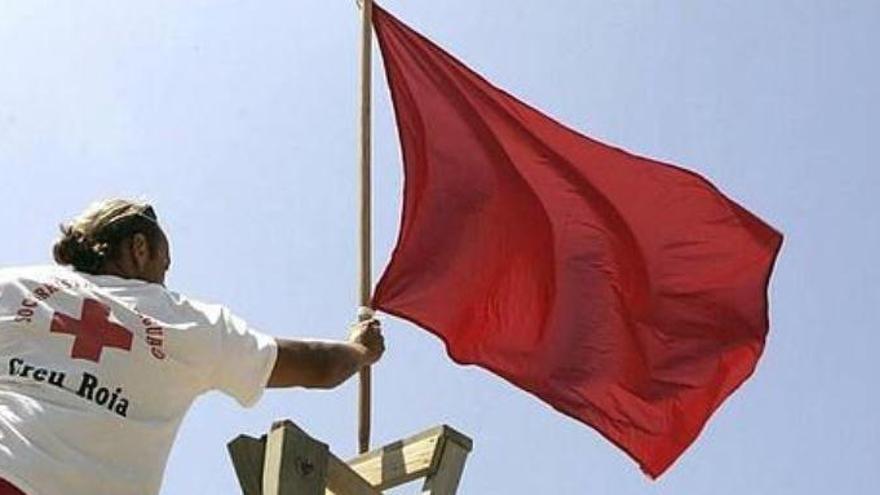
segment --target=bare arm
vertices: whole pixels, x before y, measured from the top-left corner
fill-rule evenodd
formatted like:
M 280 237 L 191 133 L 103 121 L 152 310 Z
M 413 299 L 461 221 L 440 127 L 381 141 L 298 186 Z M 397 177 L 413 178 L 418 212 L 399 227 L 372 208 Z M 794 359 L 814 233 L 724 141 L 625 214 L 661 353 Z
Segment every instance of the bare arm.
M 268 384 L 269 387 L 300 387 L 328 389 L 338 386 L 362 368 L 376 362 L 381 356 L 384 350 L 384 341 L 379 330 L 379 322 L 375 319 L 353 325 L 349 342 L 335 342 L 276 339 L 278 346 L 278 356 Z

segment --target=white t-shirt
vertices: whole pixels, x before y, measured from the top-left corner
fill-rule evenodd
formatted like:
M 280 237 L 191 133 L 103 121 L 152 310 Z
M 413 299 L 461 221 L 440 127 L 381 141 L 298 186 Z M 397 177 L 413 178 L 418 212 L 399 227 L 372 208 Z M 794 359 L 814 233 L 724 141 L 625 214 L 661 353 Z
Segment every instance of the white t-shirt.
M 275 339 L 255 331 L 223 307 L 195 302 L 156 284 L 110 276 L 91 276 L 60 267 L 0 268 L 0 475 L 30 495 L 149 495 L 158 493 L 167 458 L 182 417 L 199 394 L 217 388 L 247 407 L 259 400 L 278 355 Z

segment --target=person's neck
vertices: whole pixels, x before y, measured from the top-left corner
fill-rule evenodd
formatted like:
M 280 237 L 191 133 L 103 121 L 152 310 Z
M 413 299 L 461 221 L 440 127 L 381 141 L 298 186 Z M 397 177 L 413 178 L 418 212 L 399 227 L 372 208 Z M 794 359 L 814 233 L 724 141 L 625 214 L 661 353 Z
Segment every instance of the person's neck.
M 98 273 L 98 275 L 108 275 L 126 279 L 134 279 L 143 280 L 142 278 L 138 277 L 136 273 L 128 267 L 120 266 L 120 264 L 113 262 L 106 262 L 101 268 Z

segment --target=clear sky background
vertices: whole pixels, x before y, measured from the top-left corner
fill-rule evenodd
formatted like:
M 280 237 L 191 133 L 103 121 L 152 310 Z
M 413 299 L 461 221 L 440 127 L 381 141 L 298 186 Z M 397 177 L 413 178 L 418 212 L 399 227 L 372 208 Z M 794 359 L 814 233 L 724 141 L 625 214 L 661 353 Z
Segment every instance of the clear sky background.
M 880 181 L 873 152 L 880 113 L 880 1 L 775 1 L 387 0 L 386 7 L 500 86 L 573 127 L 605 142 L 695 170 L 784 233 L 786 240 L 771 284 L 772 322 L 768 346 L 756 374 L 716 414 L 698 440 L 663 478 L 653 483 L 625 455 L 599 435 L 479 368 L 454 366 L 438 340 L 407 322 L 386 318 L 387 356 L 375 372 L 374 443 L 381 444 L 445 421 L 476 440 L 459 492 L 466 494 L 880 494 L 880 430 L 878 388 L 880 219 L 877 212 Z M 154 202 L 174 244 L 169 286 L 191 296 L 227 305 L 262 330 L 287 337 L 343 338 L 355 312 L 356 244 L 355 185 L 358 15 L 353 0 L 73 2 L 38 0 L 1 0 L 0 17 L 0 265 L 47 263 L 57 224 L 100 196 L 143 195 Z M 272 391 L 251 411 L 214 392 L 198 400 L 184 422 L 170 459 L 162 494 L 239 493 L 224 444 L 239 433 L 260 434 L 277 418 L 291 418 L 347 458 L 356 448 L 356 382 L 332 392 Z M 378 276 L 396 239 L 401 183 L 398 143 L 384 76 L 377 64 L 375 96 L 375 263 Z

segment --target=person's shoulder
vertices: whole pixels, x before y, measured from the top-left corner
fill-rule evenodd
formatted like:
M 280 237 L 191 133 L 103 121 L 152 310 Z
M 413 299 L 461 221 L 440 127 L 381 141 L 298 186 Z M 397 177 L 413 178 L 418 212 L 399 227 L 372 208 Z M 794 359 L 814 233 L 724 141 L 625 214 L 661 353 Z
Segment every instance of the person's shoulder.
M 172 303 L 174 305 L 181 309 L 184 309 L 200 316 L 209 322 L 216 322 L 220 320 L 224 314 L 230 312 L 227 308 L 220 304 L 206 302 L 200 299 L 193 298 L 172 290 L 167 290 L 166 292 Z
M 18 281 L 32 281 L 36 282 L 45 281 L 54 278 L 75 275 L 74 271 L 65 267 L 54 265 L 31 265 L 24 266 L 0 267 L 0 283 L 8 283 Z

